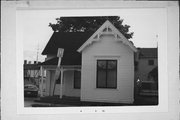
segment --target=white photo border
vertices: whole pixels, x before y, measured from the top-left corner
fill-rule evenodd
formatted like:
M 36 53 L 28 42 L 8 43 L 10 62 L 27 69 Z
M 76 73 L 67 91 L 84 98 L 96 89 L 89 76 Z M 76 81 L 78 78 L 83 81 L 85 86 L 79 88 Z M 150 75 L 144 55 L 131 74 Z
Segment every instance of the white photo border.
M 7 99 L 7 103 L 15 104 L 12 109 L 15 113 L 16 118 L 18 118 L 18 115 L 25 114 L 23 115 L 27 116 L 35 114 L 47 116 L 44 114 L 55 114 L 57 115 L 66 114 L 99 113 L 101 114 L 106 113 L 115 113 L 113 114 L 119 113 L 123 114 L 123 119 L 124 113 L 133 114 L 140 114 L 135 116 L 139 116 L 139 115 L 146 116 L 151 113 L 154 118 L 162 114 L 166 116 L 159 118 L 171 119 L 174 113 L 179 114 L 172 110 L 171 106 L 177 110 L 174 104 L 171 103 L 175 101 L 171 99 L 177 100 L 176 106 L 178 104 L 179 96 L 177 95 L 178 91 L 173 91 L 178 88 L 179 82 L 177 77 L 178 73 L 177 72 L 173 73 L 171 65 L 173 66 L 176 71 L 180 67 L 176 68 L 176 64 L 178 60 L 173 63 L 170 60 L 177 57 L 172 55 L 172 52 L 178 54 L 170 48 L 175 45 L 174 49 L 179 51 L 177 44 L 179 30 L 176 26 L 178 23 L 177 18 L 178 11 L 177 2 L 159 2 L 155 3 L 151 2 L 118 2 L 106 1 L 104 2 L 100 1 L 91 3 L 93 1 L 81 2 L 74 1 L 68 2 L 41 2 L 29 1 L 27 2 L 12 2 L 8 3 L 4 2 L 4 7 L 7 13 L 7 14 L 14 15 L 3 19 L 8 19 L 13 25 L 13 29 L 7 34 L 7 28 L 11 28 L 6 24 L 1 27 L 8 27 L 3 31 L 2 38 L 2 52 L 3 50 L 2 59 L 2 70 L 5 74 L 2 77 L 2 85 L 8 85 L 8 82 L 13 81 L 9 79 L 14 78 L 13 85 L 10 85 L 12 90 L 16 91 L 16 94 L 12 95 L 16 100 L 10 99 L 10 95 L 5 95 L 4 91 L 9 89 L 6 87 L 2 87 L 2 95 L 5 99 L 2 102 L 2 106 L 6 110 L 12 107 L 3 105 Z M 100 107 L 71 107 L 55 108 L 51 107 L 45 108 L 24 108 L 23 83 L 23 43 L 22 38 L 23 33 L 18 31 L 23 31 L 21 27 L 15 25 L 21 25 L 16 21 L 20 21 L 16 14 L 18 10 L 47 10 L 60 9 L 72 12 L 74 9 L 81 10 L 104 9 L 102 10 L 110 9 L 108 10 L 127 9 L 131 9 L 134 8 L 151 8 L 164 9 L 167 19 L 166 24 L 164 27 L 164 34 L 158 43 L 158 56 L 159 78 L 159 106 L 140 106 Z M 16 52 L 11 57 L 11 55 L 10 47 Z M 4 69 L 10 68 L 14 65 L 15 69 L 8 71 Z M 8 72 L 9 73 L 14 71 L 16 73 L 12 73 L 12 76 L 9 76 Z M 165 114 L 169 113 L 171 117 L 167 117 Z M 173 82 L 170 81 L 170 77 L 174 78 Z M 9 18 L 14 18 L 13 20 L 9 20 Z M 7 37 L 8 35 L 12 35 L 11 37 Z M 128 118 L 133 118 L 134 115 Z M 14 58 L 14 60 L 11 64 L 11 62 Z M 4 81 L 5 78 L 8 81 Z M 16 44 L 11 44 L 11 42 Z M 174 77 L 171 75 L 175 75 Z M 7 65 L 8 67 L 4 66 Z M 7 63 L 10 62 L 10 64 Z

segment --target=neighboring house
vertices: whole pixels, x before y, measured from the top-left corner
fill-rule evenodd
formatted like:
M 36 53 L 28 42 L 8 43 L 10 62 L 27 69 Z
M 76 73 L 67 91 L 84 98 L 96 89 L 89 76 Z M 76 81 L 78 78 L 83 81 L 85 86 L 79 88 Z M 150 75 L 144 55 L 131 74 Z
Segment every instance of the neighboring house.
M 69 32 L 54 32 L 51 38 L 42 53 L 43 55 L 47 55 L 46 61 L 42 65 L 44 71 L 45 69 L 47 74 L 46 85 L 46 95 L 60 95 L 69 96 L 80 97 L 81 101 L 107 102 L 118 103 L 133 103 L 134 99 L 134 55 L 137 50 L 135 46 L 128 40 L 115 28 L 111 22 L 107 21 L 94 33 L 90 33 L 76 32 L 77 33 Z M 59 82 L 57 82 L 56 87 L 53 87 L 53 82 L 56 66 L 57 68 L 58 58 L 56 57 L 58 48 L 64 48 L 64 53 L 61 64 L 61 74 Z
M 141 86 L 141 90 L 140 94 L 143 95 L 157 95 L 158 89 L 158 62 L 157 55 L 158 57 L 157 52 L 157 48 L 138 48 L 138 55 L 137 76 L 139 80 L 140 80 L 142 84 Z
M 139 52 L 138 65 L 138 72 L 139 76 L 138 74 L 140 80 L 145 81 L 147 81 L 148 75 L 150 71 L 156 67 L 157 67 L 158 63 L 157 60 L 158 62 L 157 57 L 157 48 L 138 48 Z
M 24 66 L 23 64 L 24 70 L 24 84 L 34 84 L 38 86 L 39 85 L 40 71 L 40 65 L 39 65 L 35 63 L 36 64 L 34 64 L 29 63 L 28 65 L 26 61 L 24 61 Z
M 45 78 L 46 78 L 45 74 L 42 76 L 40 69 L 40 63 L 36 63 L 36 62 L 35 60 L 33 64 L 30 63 L 30 60 L 28 64 L 26 60 L 25 59 L 23 67 L 24 69 L 24 85 L 28 84 L 32 84 L 38 86 L 36 87 L 44 89 L 43 91 L 45 91 Z M 43 81 L 42 80 L 43 77 Z

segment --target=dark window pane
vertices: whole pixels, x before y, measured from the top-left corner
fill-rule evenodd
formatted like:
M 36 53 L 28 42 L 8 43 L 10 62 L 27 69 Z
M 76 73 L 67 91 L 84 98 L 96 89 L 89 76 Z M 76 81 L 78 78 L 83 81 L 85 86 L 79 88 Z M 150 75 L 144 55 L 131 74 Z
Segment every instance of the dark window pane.
M 97 82 L 98 86 L 99 87 L 106 87 L 106 71 L 102 70 L 99 70 L 98 72 L 98 76 L 97 80 L 98 78 L 98 84 Z
M 106 69 L 106 61 L 102 60 L 98 60 L 97 65 L 98 69 Z
M 115 70 L 111 71 L 113 70 L 107 72 L 107 87 L 112 88 L 116 88 L 116 81 L 117 75 Z
M 115 60 L 110 60 L 112 61 L 108 61 L 108 69 L 116 69 L 117 63 Z

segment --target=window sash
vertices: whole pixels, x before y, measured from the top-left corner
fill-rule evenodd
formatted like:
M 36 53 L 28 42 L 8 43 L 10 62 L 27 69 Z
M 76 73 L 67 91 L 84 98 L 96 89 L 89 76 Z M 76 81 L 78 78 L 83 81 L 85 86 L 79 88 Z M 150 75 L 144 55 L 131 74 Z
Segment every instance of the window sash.
M 99 88 L 117 88 L 117 60 L 97 60 L 97 83 L 96 87 Z M 114 79 L 113 77 L 114 75 Z

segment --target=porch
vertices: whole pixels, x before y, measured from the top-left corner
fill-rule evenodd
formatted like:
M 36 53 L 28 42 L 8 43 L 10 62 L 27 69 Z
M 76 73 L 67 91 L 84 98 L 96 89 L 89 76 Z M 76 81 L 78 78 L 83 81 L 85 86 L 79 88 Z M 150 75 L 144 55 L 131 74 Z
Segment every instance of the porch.
M 55 65 L 44 65 L 40 67 L 43 74 L 45 70 L 46 72 L 46 78 L 45 82 L 46 86 L 43 88 L 40 87 L 40 91 L 42 91 L 42 89 L 45 89 L 45 91 L 44 93 L 40 92 L 40 96 L 43 97 L 41 98 L 51 96 L 53 98 L 55 96 L 59 96 L 59 98 L 62 98 L 63 95 L 67 96 L 80 97 L 80 80 L 81 70 L 81 66 L 77 65 L 70 66 L 62 65 L 59 69 L 59 73 L 60 71 L 59 77 L 55 75 L 56 70 L 57 66 Z M 41 84 L 43 84 L 42 82 Z

